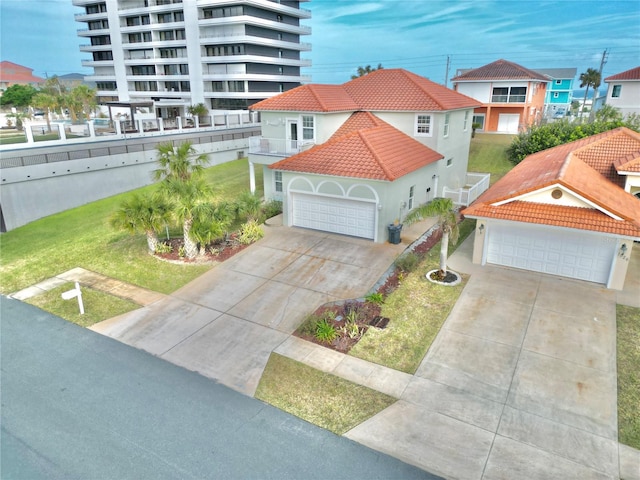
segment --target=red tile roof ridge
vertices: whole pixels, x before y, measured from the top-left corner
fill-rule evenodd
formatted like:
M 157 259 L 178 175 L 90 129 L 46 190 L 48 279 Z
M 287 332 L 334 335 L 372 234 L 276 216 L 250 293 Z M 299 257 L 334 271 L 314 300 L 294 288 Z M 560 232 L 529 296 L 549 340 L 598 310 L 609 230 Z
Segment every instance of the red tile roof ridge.
M 453 81 L 477 80 L 500 79 L 511 79 L 524 78 L 534 80 L 548 81 L 548 76 L 522 66 L 514 62 L 503 59 L 499 59 L 495 61 L 470 70 L 460 75 L 458 75 L 452 78 Z M 499 71 L 500 68 L 504 68 L 504 65 L 519 72 L 525 76 L 523 77 L 516 77 L 512 75 L 506 75 L 502 73 L 492 73 Z
M 640 66 L 638 66 L 628 70 L 615 74 L 604 79 L 604 81 L 608 83 L 611 81 L 640 80 Z

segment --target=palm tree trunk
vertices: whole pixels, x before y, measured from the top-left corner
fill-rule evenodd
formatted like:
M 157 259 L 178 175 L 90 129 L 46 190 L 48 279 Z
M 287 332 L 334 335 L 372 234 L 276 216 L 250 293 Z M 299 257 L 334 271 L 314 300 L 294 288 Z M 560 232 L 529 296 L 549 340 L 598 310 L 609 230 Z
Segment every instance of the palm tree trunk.
M 198 252 L 197 243 L 191 239 L 190 234 L 191 227 L 193 223 L 193 219 L 185 219 L 183 225 L 183 237 L 185 250 L 185 254 L 188 259 L 192 259 L 196 257 Z
M 151 230 L 147 230 L 146 233 L 148 248 L 149 252 L 152 254 L 156 253 L 158 243 L 158 239 L 156 234 L 155 231 Z
M 440 270 L 445 277 L 447 273 L 447 260 L 448 254 L 449 236 L 449 232 L 444 228 L 443 235 L 441 240 L 440 259 Z

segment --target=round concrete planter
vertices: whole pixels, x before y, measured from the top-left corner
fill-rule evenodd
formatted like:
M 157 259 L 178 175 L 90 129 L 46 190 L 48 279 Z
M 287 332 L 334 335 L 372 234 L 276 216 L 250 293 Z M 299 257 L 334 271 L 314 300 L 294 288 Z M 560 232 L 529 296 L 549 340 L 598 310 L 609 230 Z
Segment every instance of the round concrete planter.
M 432 274 L 439 271 L 439 269 L 435 269 L 427 272 L 426 277 L 430 282 L 441 285 L 446 286 L 454 286 L 459 285 L 462 279 L 461 276 L 457 273 L 447 269 L 447 277 L 452 277 L 450 281 L 445 281 L 435 280 L 431 278 Z

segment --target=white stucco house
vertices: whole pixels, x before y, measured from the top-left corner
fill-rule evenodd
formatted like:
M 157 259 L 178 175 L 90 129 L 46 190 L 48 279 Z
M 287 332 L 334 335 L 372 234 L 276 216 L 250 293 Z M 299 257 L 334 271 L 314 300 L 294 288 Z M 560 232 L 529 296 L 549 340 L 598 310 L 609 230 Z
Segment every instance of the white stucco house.
M 473 110 L 480 102 L 410 72 L 400 69 L 382 69 L 340 85 L 305 85 L 255 104 L 252 109 L 261 112 L 262 135 L 251 139 L 249 154 L 250 169 L 263 167 L 265 198 L 283 200 L 283 224 L 366 238 L 378 242 L 386 242 L 388 225 L 402 220 L 411 209 L 445 193 L 454 195 L 472 182 L 467 174 L 467 167 Z
M 613 289 L 623 289 L 634 241 L 640 240 L 640 134 L 623 127 L 530 155 L 486 191 L 470 206 L 462 211 L 465 217 L 477 219 L 474 242 L 473 262 L 479 264 L 495 264 L 599 283 Z
M 605 103 L 619 109 L 621 113 L 625 116 L 632 114 L 640 115 L 640 66 L 608 77 L 603 80 L 608 84 Z

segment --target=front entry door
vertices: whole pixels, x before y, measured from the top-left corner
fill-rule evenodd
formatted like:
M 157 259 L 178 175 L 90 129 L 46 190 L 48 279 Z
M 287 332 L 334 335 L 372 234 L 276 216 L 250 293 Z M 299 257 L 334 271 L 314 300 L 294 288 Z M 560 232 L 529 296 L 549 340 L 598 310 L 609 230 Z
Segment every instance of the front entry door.
M 294 154 L 299 152 L 298 143 L 298 124 L 297 120 L 287 120 L 287 153 Z

